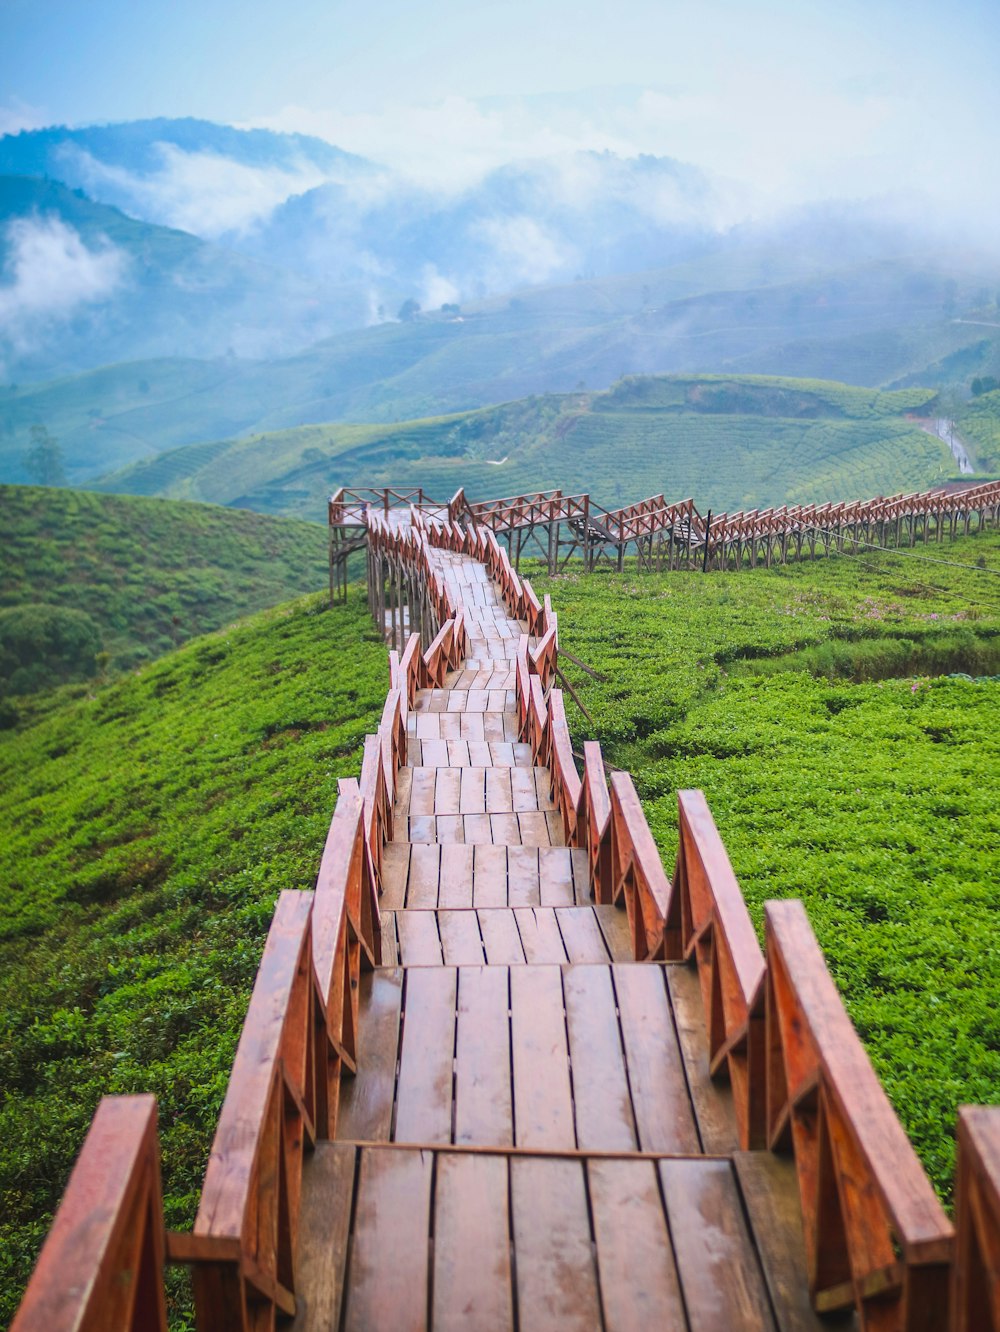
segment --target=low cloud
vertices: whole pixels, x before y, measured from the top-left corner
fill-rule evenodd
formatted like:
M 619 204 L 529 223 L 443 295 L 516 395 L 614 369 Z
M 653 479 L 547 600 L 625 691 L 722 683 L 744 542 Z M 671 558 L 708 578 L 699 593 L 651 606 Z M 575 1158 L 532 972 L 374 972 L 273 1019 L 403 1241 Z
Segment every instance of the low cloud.
M 327 178 L 319 169 L 303 161 L 292 169 L 249 166 L 218 154 L 203 152 L 189 153 L 167 142 L 154 145 L 159 159 L 158 170 L 143 175 L 103 162 L 72 144 L 64 150 L 72 157 L 75 175 L 95 198 L 111 199 L 119 206 L 139 217 L 210 239 L 233 233 L 243 234 L 271 215 L 276 207 L 295 194 L 302 193 L 324 183 Z
M 456 284 L 439 272 L 434 264 L 430 263 L 424 266 L 422 273 L 422 283 L 420 302 L 425 310 L 436 310 L 445 304 L 457 303 L 460 298 L 460 289 Z
M 126 255 L 108 242 L 89 249 L 77 231 L 55 216 L 31 216 L 12 219 L 3 231 L 3 246 L 7 254 L 0 291 L 0 346 L 21 355 L 35 347 L 53 325 L 64 322 L 85 308 L 107 300 L 123 285 L 126 273 Z
M 537 284 L 573 267 L 579 257 L 572 246 L 561 244 L 536 220 L 527 214 L 502 218 L 485 219 L 480 225 L 481 234 L 491 247 L 499 273 L 489 275 L 489 288 L 496 290 L 509 286 Z

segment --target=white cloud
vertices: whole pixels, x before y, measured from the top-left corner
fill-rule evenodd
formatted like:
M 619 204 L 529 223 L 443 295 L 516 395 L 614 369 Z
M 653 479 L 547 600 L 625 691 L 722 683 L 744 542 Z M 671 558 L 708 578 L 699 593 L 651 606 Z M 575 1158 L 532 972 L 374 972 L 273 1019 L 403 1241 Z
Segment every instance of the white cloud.
M 439 273 L 435 265 L 430 262 L 423 267 L 420 303 L 425 310 L 436 310 L 445 304 L 458 303 L 460 296 L 460 290 L 451 280 Z
M 304 162 L 292 170 L 248 166 L 215 153 L 189 153 L 167 142 L 154 145 L 160 160 L 159 170 L 143 176 L 102 162 L 77 147 L 68 148 L 85 189 L 107 199 L 110 186 L 124 207 L 144 218 L 212 240 L 228 232 L 243 233 L 267 217 L 286 199 L 322 184 L 328 178 L 317 168 Z
M 0 135 L 15 134 L 21 131 L 41 128 L 49 122 L 41 108 L 30 105 L 14 95 L 4 104 L 0 104 Z
M 7 281 L 0 285 L 0 340 L 18 354 L 30 350 L 53 324 L 66 320 L 83 308 L 106 300 L 124 283 L 127 257 L 109 242 L 89 250 L 76 230 L 55 216 L 13 218 L 4 230 L 8 255 L 5 267 Z
M 493 290 L 514 285 L 529 285 L 543 282 L 559 272 L 573 266 L 579 257 L 571 246 L 561 247 L 539 222 L 530 216 L 524 214 L 507 218 L 485 219 L 479 224 L 481 232 L 493 248 L 499 273 L 487 275 L 487 286 Z

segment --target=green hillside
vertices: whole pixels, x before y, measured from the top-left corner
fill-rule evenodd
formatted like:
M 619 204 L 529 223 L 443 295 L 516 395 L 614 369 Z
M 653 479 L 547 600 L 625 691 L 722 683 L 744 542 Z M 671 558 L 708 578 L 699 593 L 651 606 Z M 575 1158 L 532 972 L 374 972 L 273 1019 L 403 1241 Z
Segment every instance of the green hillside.
M 629 374 L 763 373 L 838 380 L 870 386 L 961 383 L 1000 367 L 1000 331 L 979 307 L 983 289 L 997 284 L 985 261 L 972 271 L 944 271 L 920 257 L 831 268 L 828 256 L 784 254 L 774 247 L 743 252 L 737 244 L 732 251 L 658 271 L 529 290 L 463 307 L 460 315 L 428 311 L 411 322 L 379 324 L 330 337 L 293 356 L 250 362 L 238 359 L 165 359 L 128 342 L 127 361 L 67 379 L 0 390 L 0 478 L 26 481 L 22 461 L 30 425 L 40 421 L 63 443 L 70 479 L 79 482 L 175 447 L 229 436 L 278 431 L 316 422 L 386 422 L 451 414 L 531 396 L 600 389 Z M 223 310 L 234 328 L 253 324 L 249 311 Z M 178 341 L 191 358 L 207 355 L 189 336 Z M 330 302 L 315 296 L 318 319 Z
M 62 705 L 27 731 L 0 733 L 0 880 L 5 884 L 0 932 L 0 1325 L 7 1326 L 100 1095 L 153 1091 L 159 1099 L 168 1226 L 189 1227 L 256 968 L 276 897 L 283 888 L 312 888 L 340 778 L 359 772 L 363 735 L 377 726 L 385 691 L 386 652 L 367 615 L 363 594 L 354 590 L 349 606 L 328 610 L 319 596 L 288 604 L 188 645 L 137 674 Z
M 3 618 L 8 608 L 41 605 L 88 616 L 96 634 L 104 672 L 128 669 L 191 638 L 217 628 L 237 617 L 325 585 L 325 532 L 320 526 L 203 505 L 40 487 L 0 486 L 0 505 L 4 534 L 4 556 L 0 564 L 0 677 L 3 673 Z M 25 675 L 15 692 L 26 692 L 51 682 L 41 661 L 37 681 Z
M 969 441 L 975 454 L 980 470 L 987 474 L 1000 475 L 1000 390 L 995 390 L 972 400 L 961 412 L 958 424 L 961 435 Z
M 995 724 L 1000 692 L 1000 534 L 992 532 L 950 544 L 945 555 L 963 570 L 922 561 L 923 550 L 881 556 L 845 557 L 726 575 L 571 575 L 551 580 L 533 572 L 536 589 L 550 591 L 560 616 L 560 643 L 601 675 L 600 681 L 564 666 L 594 721 L 585 720 L 567 698 L 569 719 L 581 738 L 598 736 L 608 761 L 633 772 L 666 864 L 675 855 L 678 788 L 703 788 L 758 927 L 767 898 L 802 897 L 838 985 L 894 1105 L 937 1187 L 946 1197 L 952 1185 L 955 1109 L 962 1102 L 995 1102 L 1000 1078 L 1000 957 L 995 946 L 1000 905 L 995 849 L 1000 838 L 1000 735 Z
M 473 499 L 559 486 L 568 493 L 587 490 L 607 507 L 661 491 L 674 499 L 693 496 L 702 508 L 731 510 L 790 502 L 830 500 L 926 487 L 953 473 L 953 462 L 945 446 L 907 419 L 907 414 L 922 411 L 934 396 L 933 390 L 880 391 L 831 383 L 759 377 L 631 376 L 606 392 L 532 398 L 471 413 L 386 426 L 321 425 L 174 450 L 113 475 L 102 483 L 112 489 L 204 500 L 305 517 L 319 514 L 325 496 L 339 485 L 421 485 L 432 495 L 447 498 L 462 484 Z

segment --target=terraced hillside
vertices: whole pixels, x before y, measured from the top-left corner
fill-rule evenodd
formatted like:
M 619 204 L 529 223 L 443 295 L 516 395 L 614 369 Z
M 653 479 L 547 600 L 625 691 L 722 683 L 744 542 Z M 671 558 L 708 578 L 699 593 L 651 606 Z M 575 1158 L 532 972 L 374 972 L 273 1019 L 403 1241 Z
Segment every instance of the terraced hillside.
M 384 699 L 386 655 L 357 590 L 348 605 L 329 610 L 319 596 L 284 605 L 188 645 L 141 671 L 79 700 L 64 699 L 38 725 L 0 735 L 0 880 L 5 884 L 0 926 L 0 1325 L 7 1326 L 100 1095 L 154 1091 L 159 1099 L 168 1225 L 190 1225 L 226 1082 L 275 900 L 282 889 L 313 887 L 340 777 L 357 774 L 364 734 L 376 728 Z
M 244 615 L 325 585 L 325 537 L 319 526 L 204 505 L 40 487 L 3 486 L 0 491 L 5 550 L 0 565 L 0 616 L 6 608 L 42 605 L 81 613 L 90 619 L 108 659 L 102 670 L 124 670 Z
M 473 499 L 559 486 L 567 493 L 587 490 L 600 502 L 610 506 L 662 491 L 672 497 L 694 496 L 701 507 L 730 510 L 791 502 L 821 501 L 927 487 L 953 474 L 953 461 L 945 446 L 906 417 L 925 410 L 934 393 L 925 389 L 885 392 L 830 383 L 761 377 L 628 377 L 606 392 L 533 398 L 481 411 L 390 426 L 315 426 L 175 450 L 116 474 L 103 483 L 110 488 L 243 505 L 267 512 L 312 516 L 320 512 L 325 495 L 339 485 L 421 485 L 431 494 L 449 496 L 462 484 Z

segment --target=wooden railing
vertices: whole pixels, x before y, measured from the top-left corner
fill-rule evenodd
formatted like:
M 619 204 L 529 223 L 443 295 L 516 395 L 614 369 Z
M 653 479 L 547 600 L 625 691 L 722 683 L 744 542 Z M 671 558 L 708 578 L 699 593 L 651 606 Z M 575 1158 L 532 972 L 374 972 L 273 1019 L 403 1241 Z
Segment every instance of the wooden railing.
M 733 1091 L 741 1145 L 744 1149 L 765 1146 L 764 1017 L 764 958 L 743 897 L 724 846 L 701 791 L 679 791 L 678 847 L 667 926 L 668 940 L 667 955 L 693 959 L 697 965 L 708 1032 L 710 1070 L 714 1076 L 725 1066 Z
M 956 1220 L 956 1250 L 953 1268 L 951 1332 L 1000 1332 L 1000 1107 L 967 1106 L 959 1109 L 955 1212 Z
M 822 1312 L 855 1306 L 863 1329 L 915 1332 L 946 1328 L 953 1230 L 891 1106 L 843 1006 L 800 902 L 784 901 L 765 904 L 767 963 L 767 1125 L 772 1148 L 793 1150 L 800 1191 L 810 1287 L 815 1307 Z
M 154 1096 L 104 1097 L 95 1114 L 27 1290 L 10 1330 L 15 1332 L 166 1332 L 167 1320 L 163 1283 L 164 1249 L 165 1245 Z

